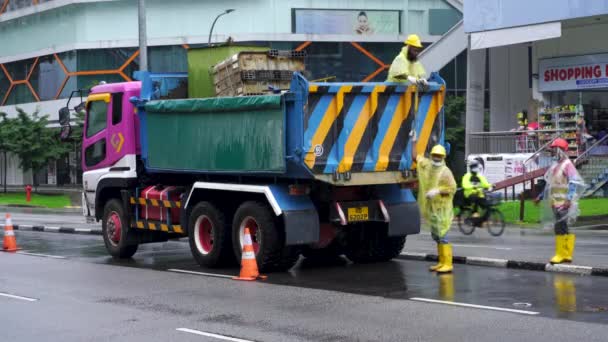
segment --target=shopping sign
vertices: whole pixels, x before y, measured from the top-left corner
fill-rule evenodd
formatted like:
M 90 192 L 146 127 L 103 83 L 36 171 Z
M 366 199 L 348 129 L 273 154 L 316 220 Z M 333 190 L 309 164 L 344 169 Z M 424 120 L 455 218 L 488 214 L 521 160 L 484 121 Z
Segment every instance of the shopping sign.
M 600 88 L 608 88 L 608 54 L 595 54 L 569 57 L 553 58 L 539 60 L 539 89 L 541 92 Z

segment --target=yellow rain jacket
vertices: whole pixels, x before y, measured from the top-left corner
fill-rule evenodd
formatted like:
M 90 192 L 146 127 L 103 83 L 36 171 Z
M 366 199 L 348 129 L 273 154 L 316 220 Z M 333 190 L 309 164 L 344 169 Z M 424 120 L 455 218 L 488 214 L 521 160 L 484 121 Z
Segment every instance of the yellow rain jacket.
M 456 183 L 452 173 L 445 163 L 438 167 L 433 165 L 431 160 L 420 155 L 416 158 L 419 186 L 418 201 L 422 215 L 430 224 L 432 233 L 442 239 L 450 228 L 453 218 L 453 198 L 456 191 Z M 442 192 L 448 192 L 448 195 L 440 194 L 431 199 L 427 199 L 426 194 L 430 189 L 438 189 Z
M 472 181 L 473 175 L 471 171 L 463 176 L 462 181 L 462 186 L 464 193 L 465 198 L 469 198 L 472 194 L 482 198 L 485 197 L 483 189 L 489 189 L 491 186 L 487 180 L 484 176 L 478 173 L 476 176 L 477 178 L 475 182 Z
M 392 63 L 389 69 L 388 75 L 387 82 L 407 82 L 407 77 L 412 76 L 418 78 L 418 79 L 426 77 L 426 72 L 422 64 L 418 61 L 412 62 L 407 59 L 407 55 L 408 47 L 404 46 L 401 51 L 395 58 Z M 401 76 L 398 79 L 397 76 Z

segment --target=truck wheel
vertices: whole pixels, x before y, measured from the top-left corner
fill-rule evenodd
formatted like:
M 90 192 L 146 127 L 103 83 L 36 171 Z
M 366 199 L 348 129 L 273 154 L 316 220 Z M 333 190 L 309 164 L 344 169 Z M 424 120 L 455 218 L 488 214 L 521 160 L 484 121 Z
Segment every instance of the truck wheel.
M 289 269 L 294 266 L 299 257 L 299 251 L 292 247 L 286 247 L 284 232 L 279 221 L 273 214 L 267 206 L 259 202 L 250 201 L 242 204 L 238 209 L 235 214 L 233 222 L 232 237 L 234 254 L 240 263 L 243 244 L 243 239 L 245 227 L 249 227 L 250 231 L 257 263 L 261 272 L 278 271 L 283 271 Z
M 138 244 L 127 244 L 128 242 L 129 227 L 126 218 L 121 201 L 115 199 L 111 199 L 105 204 L 102 225 L 102 233 L 105 245 L 107 250 L 112 257 L 119 259 L 131 258 L 136 252 L 138 248 Z
M 401 252 L 405 244 L 406 237 L 388 237 L 388 225 L 385 223 L 367 223 L 353 229 L 347 239 L 347 244 L 345 250 L 345 255 L 352 261 L 356 263 L 361 263 L 382 262 L 390 260 L 398 256 Z
M 196 205 L 189 216 L 188 227 L 190 248 L 193 255 L 198 264 L 202 266 L 213 267 L 221 266 L 234 263 L 234 257 L 231 250 L 230 228 L 226 227 L 223 213 L 210 203 L 206 202 L 201 202 Z

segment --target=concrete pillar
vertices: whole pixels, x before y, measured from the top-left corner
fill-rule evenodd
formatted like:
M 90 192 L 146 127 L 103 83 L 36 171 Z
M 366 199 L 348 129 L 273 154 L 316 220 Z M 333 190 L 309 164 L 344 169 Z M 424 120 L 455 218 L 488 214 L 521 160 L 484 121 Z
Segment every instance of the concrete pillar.
M 489 67 L 491 84 L 490 89 L 490 131 L 506 131 L 517 128 L 517 124 L 516 113 L 522 110 L 528 108 L 531 97 L 531 90 L 529 84 L 528 49 L 527 44 L 521 44 L 510 46 L 498 47 L 490 49 Z
M 484 127 L 484 111 L 486 68 L 486 49 L 474 50 L 470 50 L 470 40 L 467 52 L 467 82 L 466 105 L 466 114 L 465 129 L 466 133 L 465 154 L 467 157 L 470 153 L 471 143 L 470 133 L 477 132 L 482 132 Z

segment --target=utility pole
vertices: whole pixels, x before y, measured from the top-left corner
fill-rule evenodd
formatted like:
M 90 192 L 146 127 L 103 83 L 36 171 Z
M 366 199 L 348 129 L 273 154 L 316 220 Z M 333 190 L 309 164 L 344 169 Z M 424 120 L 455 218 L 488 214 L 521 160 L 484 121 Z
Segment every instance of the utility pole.
M 140 53 L 139 57 L 140 63 L 140 71 L 148 71 L 147 44 L 147 30 L 146 19 L 145 4 L 145 0 L 138 0 L 138 20 L 139 42 L 139 49 Z

